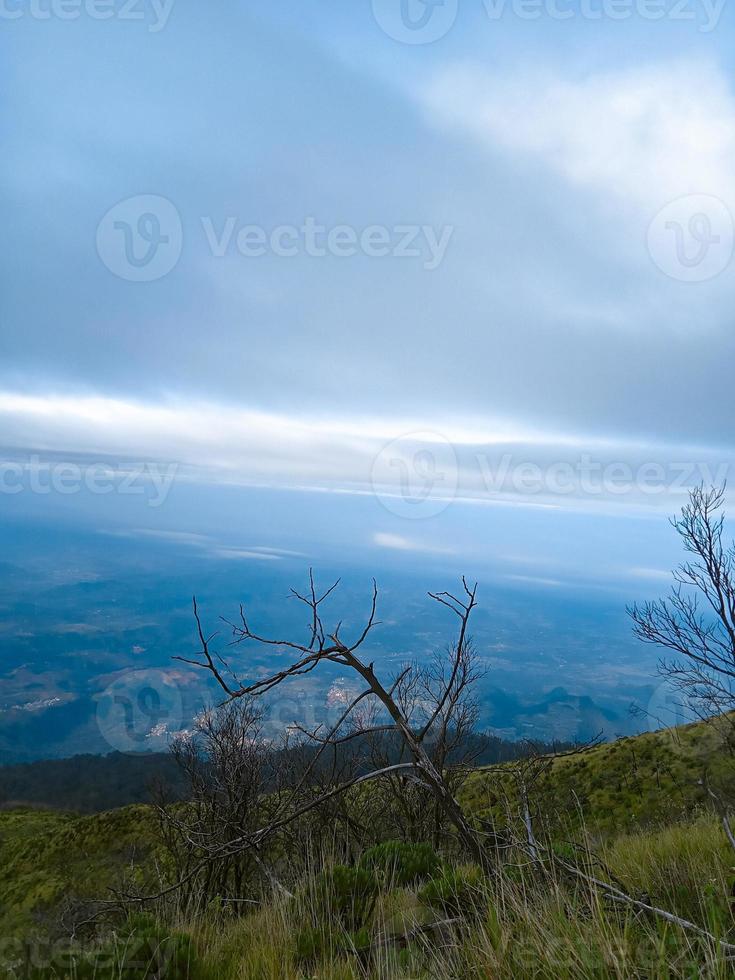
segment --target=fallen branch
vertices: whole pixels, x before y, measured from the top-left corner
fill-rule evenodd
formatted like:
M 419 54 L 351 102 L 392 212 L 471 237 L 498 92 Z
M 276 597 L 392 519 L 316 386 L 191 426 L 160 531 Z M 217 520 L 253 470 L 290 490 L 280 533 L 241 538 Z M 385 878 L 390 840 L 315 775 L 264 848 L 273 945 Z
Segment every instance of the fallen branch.
M 694 932 L 718 946 L 729 954 L 729 958 L 735 958 L 735 944 L 719 939 L 703 928 L 688 920 L 675 914 L 635 898 L 609 883 L 590 875 L 560 858 L 554 858 L 560 866 L 570 873 L 603 892 L 615 901 L 630 905 L 689 931 Z

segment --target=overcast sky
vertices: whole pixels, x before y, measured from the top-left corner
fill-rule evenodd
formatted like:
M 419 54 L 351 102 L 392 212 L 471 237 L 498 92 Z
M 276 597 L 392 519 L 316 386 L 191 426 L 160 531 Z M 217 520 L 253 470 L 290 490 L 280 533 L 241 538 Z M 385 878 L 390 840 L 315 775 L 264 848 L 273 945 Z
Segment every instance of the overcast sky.
M 733 455 L 733 224 L 735 209 L 735 81 L 732 68 L 735 10 L 713 0 L 604 2 L 447 0 L 437 9 L 409 0 L 373 0 L 252 3 L 139 0 L 136 6 L 67 0 L 65 20 L 49 0 L 3 0 L 1 19 L 3 118 L 2 329 L 0 335 L 0 441 L 9 460 L 38 452 L 75 458 L 176 461 L 186 481 L 382 494 L 392 518 L 403 519 L 402 461 L 443 500 L 488 498 L 488 488 L 506 500 L 609 514 L 654 505 L 658 512 L 682 498 L 672 466 L 689 465 L 687 480 L 723 474 Z M 580 459 L 628 466 L 633 474 L 631 493 L 591 492 L 580 485 Z M 663 493 L 641 493 L 639 470 L 648 463 L 664 467 Z M 369 532 L 398 551 L 411 536 L 376 524 Z M 548 467 L 563 463 L 576 474 L 566 490 L 548 484 Z M 540 489 L 517 478 L 512 466 L 537 463 L 544 473 Z M 512 475 L 496 476 L 507 455 Z

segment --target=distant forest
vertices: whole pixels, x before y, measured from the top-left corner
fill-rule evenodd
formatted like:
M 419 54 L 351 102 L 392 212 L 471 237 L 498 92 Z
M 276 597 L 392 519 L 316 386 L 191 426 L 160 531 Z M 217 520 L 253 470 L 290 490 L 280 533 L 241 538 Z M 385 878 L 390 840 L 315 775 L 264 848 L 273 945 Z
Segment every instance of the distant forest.
M 107 755 L 84 754 L 64 759 L 46 760 L 0 767 L 0 808 L 24 806 L 47 808 L 85 813 L 94 813 L 135 803 L 149 803 L 154 784 L 165 784 L 170 798 L 179 800 L 185 793 L 183 777 L 172 755 L 165 753 L 128 754 L 115 752 Z M 527 752 L 527 743 L 508 741 L 492 735 L 481 735 L 477 738 L 476 765 L 484 765 L 517 759 Z M 547 750 L 553 747 L 536 745 Z
M 173 757 L 167 753 L 127 754 L 116 752 L 106 755 L 85 754 L 63 759 L 46 760 L 0 767 L 0 806 L 4 808 L 19 806 L 42 807 L 86 813 L 95 813 L 133 803 L 150 802 L 152 785 L 161 779 L 180 795 L 183 784 Z

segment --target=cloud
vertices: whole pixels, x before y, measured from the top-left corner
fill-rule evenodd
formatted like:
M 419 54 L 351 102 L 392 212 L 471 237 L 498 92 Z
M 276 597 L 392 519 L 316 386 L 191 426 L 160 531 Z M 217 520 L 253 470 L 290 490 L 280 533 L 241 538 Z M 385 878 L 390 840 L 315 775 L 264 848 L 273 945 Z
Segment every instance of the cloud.
M 303 557 L 302 553 L 285 549 L 256 546 L 241 548 L 222 545 L 214 536 L 185 531 L 133 528 L 126 530 L 103 531 L 103 533 L 116 537 L 153 539 L 174 545 L 194 548 L 204 552 L 210 557 L 236 561 L 246 560 L 255 561 L 279 561 L 287 557 Z
M 492 149 L 536 158 L 570 184 L 602 194 L 611 206 L 629 205 L 655 210 L 673 197 L 693 193 L 712 194 L 735 206 L 735 98 L 724 74 L 715 65 L 697 61 L 667 61 L 651 66 L 592 73 L 574 79 L 560 72 L 523 71 L 511 76 L 494 75 L 481 68 L 461 66 L 441 71 L 430 86 L 420 90 L 420 98 L 434 120 L 444 126 L 459 127 Z
M 434 514 L 457 501 L 486 505 L 515 502 L 534 507 L 631 509 L 642 505 L 672 507 L 692 483 L 724 483 L 735 460 L 735 450 L 727 445 L 701 445 L 615 438 L 592 432 L 532 428 L 501 421 L 430 417 L 424 419 L 337 417 L 266 413 L 212 402 L 135 402 L 118 399 L 26 396 L 0 391 L 0 422 L 7 451 L 0 453 L 2 467 L 13 467 L 12 480 L 23 487 L 24 474 L 51 471 L 70 460 L 80 467 L 136 468 L 136 459 L 153 471 L 160 465 L 172 473 L 176 483 L 296 490 L 368 496 L 380 501 L 387 513 L 426 516 L 425 499 Z M 194 531 L 174 527 L 133 532 L 206 549 L 212 542 Z M 420 550 L 414 541 L 380 534 L 375 541 L 383 548 Z M 298 552 L 249 546 L 237 556 L 256 559 L 261 550 L 272 556 L 300 556 Z
M 274 561 L 281 560 L 281 556 L 276 554 L 268 553 L 261 550 L 249 549 L 227 548 L 217 548 L 212 551 L 213 556 L 230 560 L 238 561 L 242 560 L 259 561 Z
M 672 581 L 672 572 L 668 570 L 654 568 L 638 567 L 628 568 L 628 575 L 635 578 L 656 581 Z
M 569 446 L 629 459 L 637 436 L 698 446 L 732 442 L 731 364 L 735 355 L 728 276 L 690 290 L 656 270 L 645 247 L 648 221 L 662 199 L 692 189 L 730 199 L 734 104 L 724 70 L 695 57 L 677 33 L 677 49 L 691 56 L 643 67 L 621 68 L 632 50 L 644 60 L 665 48 L 628 45 L 634 24 L 604 24 L 607 40 L 591 50 L 571 24 L 545 24 L 537 49 L 528 48 L 532 26 L 515 18 L 489 24 L 480 4 L 470 5 L 443 43 L 417 52 L 363 42 L 374 22 L 356 4 L 339 9 L 344 29 L 335 43 L 335 4 L 300 21 L 235 5 L 217 19 L 194 5 L 178 11 L 166 32 L 142 48 L 140 38 L 127 38 L 113 50 L 99 44 L 101 25 L 48 23 L 40 33 L 27 20 L 7 51 L 7 72 L 17 95 L 5 142 L 12 148 L 2 167 L 14 217 L 2 257 L 8 274 L 0 339 L 0 427 L 4 446 L 109 458 L 177 460 L 180 480 L 370 495 L 373 460 L 387 442 L 407 432 L 433 428 L 457 447 L 460 499 L 488 501 L 473 456 L 490 446 L 545 465 L 565 457 Z M 236 252 L 217 259 L 201 224 L 298 225 L 307 218 L 357 229 L 406 223 L 455 228 L 443 263 L 430 273 L 412 258 L 244 257 Z M 175 203 L 185 232 L 181 262 L 165 278 L 143 285 L 116 278 L 95 253 L 97 222 L 117 202 L 132 195 L 156 193 Z M 707 37 L 707 58 L 722 49 L 727 64 L 728 33 Z M 365 178 L 365 161 L 378 153 L 383 164 Z M 401 492 L 388 465 L 384 493 Z M 465 33 L 473 6 L 483 29 Z M 595 68 L 580 72 L 576 56 Z M 67 71 L 70 56 L 83 75 Z
M 692 58 L 633 69 L 615 67 L 628 58 L 627 25 L 615 23 L 591 73 L 570 68 L 581 45 L 572 24 L 554 25 L 530 67 L 528 23 L 490 23 L 477 3 L 478 26 L 471 41 L 458 27 L 441 44 L 410 53 L 364 43 L 364 28 L 375 23 L 353 4 L 338 15 L 353 43 L 334 43 L 335 6 L 297 22 L 237 5 L 215 20 L 194 5 L 178 11 L 165 33 L 166 57 L 131 36 L 112 50 L 98 42 L 98 24 L 78 22 L 72 35 L 62 23 L 15 32 L 5 67 L 18 97 L 5 134 L 10 153 L 4 164 L 11 215 L 22 216 L 5 242 L 4 328 L 0 340 L 0 387 L 40 398 L 25 439 L 16 419 L 2 441 L 29 446 L 44 421 L 47 448 L 59 444 L 85 401 L 84 444 L 96 453 L 134 452 L 214 461 L 223 480 L 229 465 L 264 483 L 292 479 L 323 488 L 342 484 L 344 467 L 328 472 L 343 427 L 342 461 L 371 450 L 375 431 L 397 434 L 439 418 L 445 436 L 447 405 L 481 438 L 579 430 L 617 434 L 674 432 L 703 443 L 714 429 L 727 436 L 732 412 L 729 369 L 735 351 L 729 294 L 715 302 L 707 284 L 686 294 L 653 266 L 645 247 L 648 211 L 662 196 L 730 181 L 732 101 L 723 71 Z M 201 222 L 296 226 L 312 215 L 321 223 L 362 228 L 410 223 L 454 229 L 443 263 L 430 273 L 413 259 L 212 256 Z M 98 221 L 119 200 L 141 193 L 162 195 L 178 207 L 185 234 L 180 263 L 162 280 L 138 285 L 115 277 L 94 252 Z M 516 67 L 488 72 L 455 60 L 476 50 L 486 64 L 501 64 L 482 42 L 502 49 Z M 232 406 L 230 411 L 198 410 L 204 393 Z M 699 342 L 701 329 L 719 330 L 716 348 Z M 377 148 L 384 165 L 364 173 Z M 708 37 L 708 58 L 726 42 Z M 83 76 L 67 72 L 70 51 Z M 51 396 L 64 391 L 74 406 Z
M 529 584 L 555 588 L 565 584 L 560 580 L 528 575 L 511 574 L 504 576 L 508 580 Z
M 206 548 L 210 546 L 212 540 L 206 535 L 184 531 L 153 529 L 133 529 L 129 531 L 111 531 L 105 532 L 114 536 L 151 538 L 174 544 L 179 544 L 197 547 Z
M 434 553 L 447 554 L 451 553 L 449 549 L 438 548 L 394 533 L 376 532 L 373 536 L 373 543 L 379 547 L 394 550 L 412 552 Z

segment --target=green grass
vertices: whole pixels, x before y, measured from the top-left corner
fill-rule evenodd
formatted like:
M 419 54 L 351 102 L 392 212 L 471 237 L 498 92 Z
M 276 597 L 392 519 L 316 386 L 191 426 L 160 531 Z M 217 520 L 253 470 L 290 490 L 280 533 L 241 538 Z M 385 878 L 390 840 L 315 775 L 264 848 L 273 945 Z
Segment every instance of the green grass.
M 428 909 L 420 899 L 421 888 L 399 888 L 381 896 L 366 934 L 377 945 L 369 958 L 344 951 L 352 935 L 335 920 L 322 948 L 322 955 L 307 961 L 300 960 L 296 940 L 304 918 L 300 904 L 279 899 L 251 915 L 222 927 L 221 923 L 200 923 L 193 929 L 200 958 L 223 980 L 261 980 L 265 978 L 346 978 L 491 977 L 495 980 L 519 980 L 542 977 L 551 980 L 601 980 L 605 978 L 667 980 L 701 977 L 724 978 L 732 975 L 731 968 L 714 947 L 678 929 L 609 905 L 597 896 L 553 876 L 536 882 L 527 870 L 503 875 L 496 881 L 482 881 L 477 869 L 467 868 L 464 875 L 474 883 L 474 910 L 466 916 L 466 926 L 416 938 L 412 943 L 380 945 L 381 936 L 404 933 L 446 913 Z M 651 901 L 670 904 L 723 936 L 731 926 L 728 904 L 731 855 L 723 833 L 713 816 L 702 816 L 673 828 L 637 832 L 617 838 L 604 853 L 610 868 L 629 888 L 647 888 Z M 698 909 L 696 895 L 704 882 L 706 899 Z
M 145 870 L 155 844 L 153 812 L 149 806 L 137 805 L 86 817 L 52 811 L 26 810 L 0 811 L 0 931 L 5 937 L 43 928 L 45 918 L 52 917 L 62 901 L 105 898 L 109 888 L 125 876 L 140 880 L 150 872 Z
M 710 802 L 702 781 L 704 776 L 723 798 L 735 799 L 735 761 L 719 733 L 708 724 L 696 724 L 625 738 L 598 746 L 582 754 L 557 757 L 531 794 L 553 824 L 585 823 L 590 830 L 613 833 L 680 820 Z M 479 769 L 470 775 L 460 795 L 461 802 L 476 817 L 485 817 L 502 827 L 507 815 L 507 801 L 517 798 L 511 780 L 499 778 L 496 773 Z
M 328 859 L 314 861 L 313 871 L 294 884 L 294 899 L 275 895 L 246 915 L 235 917 L 231 907 L 214 905 L 196 919 L 181 919 L 170 909 L 165 922 L 117 924 L 105 950 L 116 949 L 110 969 L 81 956 L 78 964 L 95 964 L 91 974 L 78 967 L 37 972 L 33 977 L 114 980 L 145 974 L 125 972 L 119 959 L 132 942 L 164 943 L 177 951 L 176 969 L 169 968 L 170 980 L 263 980 L 267 978 L 378 978 L 489 977 L 505 980 L 522 978 L 680 980 L 733 975 L 716 946 L 676 927 L 615 904 L 551 866 L 542 876 L 517 854 L 507 854 L 503 873 L 487 878 L 474 866 L 458 867 L 401 844 L 378 847 L 350 869 L 332 871 Z M 611 873 L 625 890 L 695 922 L 718 937 L 734 942 L 735 857 L 700 779 L 704 776 L 723 798 L 735 799 L 729 751 L 709 726 L 693 725 L 602 745 L 584 754 L 556 759 L 532 790 L 532 807 L 547 815 L 546 829 L 552 843 L 566 854 L 575 850 L 596 874 Z M 156 881 L 161 867 L 152 808 L 137 805 L 87 817 L 37 810 L 0 811 L 0 928 L 3 938 L 53 934 L 60 910 L 69 900 L 99 899 L 124 879 L 142 886 Z M 515 807 L 513 785 L 508 776 L 477 769 L 464 786 L 460 799 L 470 814 L 502 826 Z M 435 921 L 461 915 L 462 924 L 422 932 Z M 366 869 L 376 875 L 377 888 L 366 881 Z M 399 939 L 414 930 L 410 943 Z

